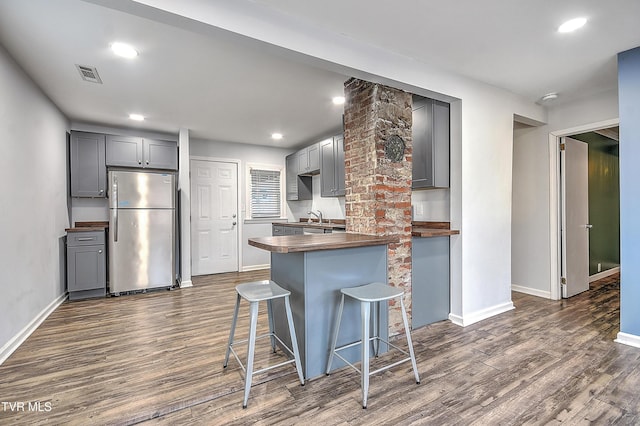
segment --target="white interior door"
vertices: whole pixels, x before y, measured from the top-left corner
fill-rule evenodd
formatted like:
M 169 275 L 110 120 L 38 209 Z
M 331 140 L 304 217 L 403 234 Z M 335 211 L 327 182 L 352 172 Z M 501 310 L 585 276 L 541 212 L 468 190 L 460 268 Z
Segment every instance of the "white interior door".
M 565 149 L 561 153 L 561 176 L 563 200 L 562 231 L 562 239 L 563 276 L 567 283 L 562 285 L 562 296 L 567 298 L 589 289 L 589 228 L 588 189 L 588 144 L 568 137 L 564 139 Z
M 212 161 L 191 160 L 191 167 L 192 263 L 192 275 L 202 275 L 238 271 L 238 220 L 237 216 L 238 186 L 238 167 L 236 163 Z

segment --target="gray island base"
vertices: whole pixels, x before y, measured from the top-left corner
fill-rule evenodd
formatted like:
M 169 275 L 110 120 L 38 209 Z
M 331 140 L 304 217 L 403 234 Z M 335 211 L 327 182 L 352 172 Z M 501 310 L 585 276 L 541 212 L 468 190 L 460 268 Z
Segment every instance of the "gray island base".
M 366 246 L 340 248 L 336 241 L 354 234 L 322 234 L 257 238 L 249 240 L 249 244 L 271 251 L 271 279 L 291 292 L 290 300 L 305 378 L 312 379 L 325 374 L 342 288 L 358 286 L 373 282 L 387 283 L 387 243 L 393 242 L 393 238 L 377 237 Z M 338 346 L 358 341 L 361 335 L 361 311 L 359 302 L 346 298 L 339 334 Z M 274 325 L 277 334 L 289 345 L 287 325 L 284 307 L 279 305 L 280 301 L 273 301 Z M 386 303 L 381 303 L 378 316 L 380 321 L 380 337 L 388 341 L 388 311 Z M 341 355 L 353 363 L 359 362 L 361 354 L 360 344 L 340 352 Z M 294 246 L 299 241 L 308 249 L 308 238 L 313 238 L 313 248 L 308 251 Z M 331 370 L 339 369 L 347 364 L 335 357 Z M 386 344 L 380 344 L 380 353 L 387 351 Z M 291 250 L 281 250 L 286 243 Z M 326 249 L 322 248 L 322 241 L 327 241 Z

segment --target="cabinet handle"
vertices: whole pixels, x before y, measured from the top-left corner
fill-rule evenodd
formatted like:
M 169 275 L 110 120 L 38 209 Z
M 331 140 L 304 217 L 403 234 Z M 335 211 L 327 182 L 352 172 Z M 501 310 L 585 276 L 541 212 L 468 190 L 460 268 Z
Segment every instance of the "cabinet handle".
M 98 253 L 101 254 L 103 253 L 103 250 L 98 250 Z
M 149 161 L 146 161 L 147 166 L 149 163 Z
M 81 237 L 76 240 L 80 241 L 91 241 L 95 239 L 94 237 Z
M 138 161 L 138 164 L 142 164 L 142 162 L 140 161 Z
M 99 192 L 101 194 L 105 191 L 102 189 L 100 189 Z

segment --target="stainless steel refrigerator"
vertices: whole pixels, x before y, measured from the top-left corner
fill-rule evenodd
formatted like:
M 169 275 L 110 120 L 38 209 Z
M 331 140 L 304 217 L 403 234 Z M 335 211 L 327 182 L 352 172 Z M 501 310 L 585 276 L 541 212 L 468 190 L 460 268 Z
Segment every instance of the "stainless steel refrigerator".
M 175 174 L 169 173 L 126 171 L 112 171 L 108 172 L 110 217 L 109 224 L 109 292 L 117 294 L 124 292 L 173 286 L 175 279 Z

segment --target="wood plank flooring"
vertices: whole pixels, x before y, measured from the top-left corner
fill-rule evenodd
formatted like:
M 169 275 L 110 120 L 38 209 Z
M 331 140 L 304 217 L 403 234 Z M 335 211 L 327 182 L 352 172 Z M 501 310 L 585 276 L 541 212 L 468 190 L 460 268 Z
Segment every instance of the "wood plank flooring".
M 528 424 L 640 424 L 640 350 L 612 342 L 619 329 L 619 276 L 614 276 L 592 284 L 592 290 L 565 301 L 551 301 L 513 292 L 514 310 L 463 329 L 445 320 L 412 332 L 422 383 L 416 386 L 408 363 L 372 377 L 367 410 L 361 409 L 359 376 L 348 367 L 300 386 L 292 365 L 256 377 L 247 409 L 242 409 L 242 380 L 237 363 L 232 358 L 227 369 L 221 368 L 235 297 L 234 286 L 241 282 L 268 278 L 268 271 L 195 277 L 193 288 L 62 304 L 0 368 L 0 424 L 23 425 L 56 424 L 265 424 L 319 424 L 332 425 L 389 424 L 513 425 Z M 281 357 L 270 353 L 267 342 L 256 353 L 258 368 Z M 248 328 L 247 307 L 243 304 L 237 334 L 241 338 Z M 24 411 L 13 409 L 1 402 L 25 402 Z M 41 411 L 28 411 L 28 402 L 40 402 Z M 266 313 L 262 307 L 258 323 L 266 330 Z M 386 362 L 396 355 L 386 354 L 375 362 Z

